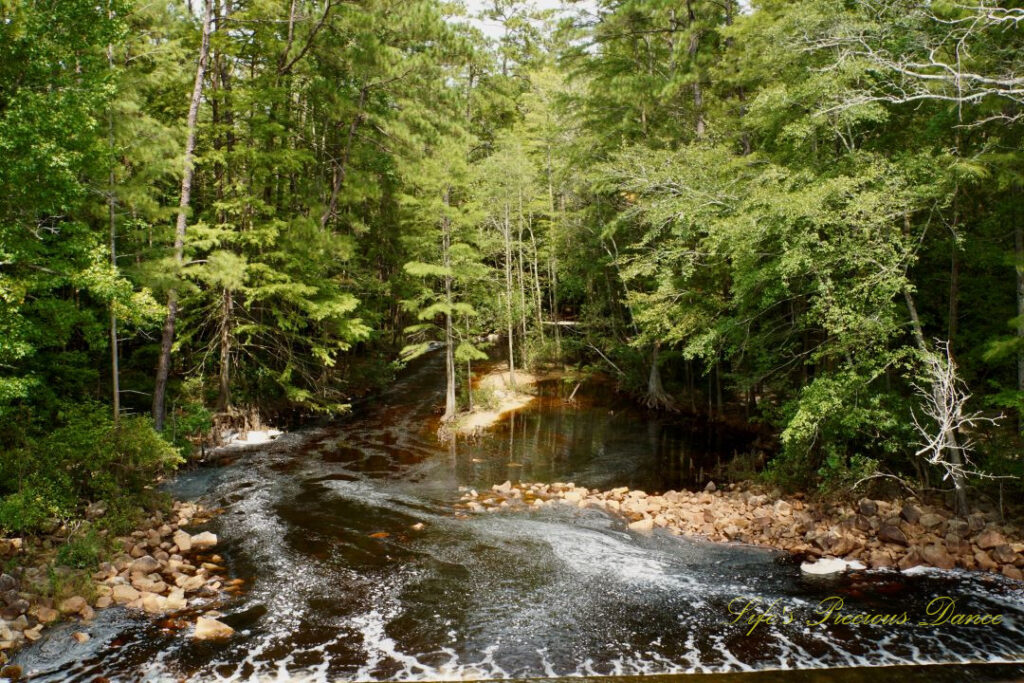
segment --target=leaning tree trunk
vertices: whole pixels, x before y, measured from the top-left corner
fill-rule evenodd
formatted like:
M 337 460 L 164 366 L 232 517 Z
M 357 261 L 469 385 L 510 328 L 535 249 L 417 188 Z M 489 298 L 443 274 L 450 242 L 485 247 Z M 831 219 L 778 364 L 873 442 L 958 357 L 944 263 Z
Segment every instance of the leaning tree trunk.
M 193 90 L 187 120 L 187 130 L 182 179 L 174 242 L 174 256 L 176 268 L 180 268 L 183 263 L 185 235 L 194 169 L 193 160 L 198 114 L 209 50 L 212 17 L 213 13 L 212 0 L 205 0 L 201 43 Z M 167 312 L 162 333 L 161 345 L 154 390 L 152 412 L 155 428 L 161 432 L 164 426 L 166 389 L 169 374 L 171 349 L 174 339 L 175 325 L 178 309 L 178 294 L 176 286 L 171 286 L 167 296 Z

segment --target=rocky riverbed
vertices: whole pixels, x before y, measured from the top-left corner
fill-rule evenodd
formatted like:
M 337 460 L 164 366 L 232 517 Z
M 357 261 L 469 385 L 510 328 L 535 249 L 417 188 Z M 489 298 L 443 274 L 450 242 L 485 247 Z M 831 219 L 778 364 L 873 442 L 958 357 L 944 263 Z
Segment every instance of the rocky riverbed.
M 54 578 L 64 575 L 60 568 L 54 570 L 46 553 L 32 558 L 20 557 L 25 549 L 21 539 L 0 539 L 0 557 L 7 556 L 9 564 L 25 566 L 0 574 L 0 666 L 6 664 L 9 653 L 27 643 L 39 640 L 45 628 L 60 621 L 76 620 L 81 626 L 70 636 L 81 643 L 89 639 L 89 627 L 97 610 L 117 606 L 143 611 L 157 618 L 182 617 L 168 621 L 169 628 L 185 628 L 195 618 L 194 638 L 203 639 L 225 638 L 231 635 L 231 629 L 215 619 L 219 615 L 214 609 L 222 597 L 242 590 L 243 579 L 227 579 L 222 558 L 213 552 L 219 540 L 211 532 L 191 533 L 187 529 L 207 521 L 213 513 L 194 503 L 175 503 L 169 516 L 158 512 L 147 519 L 145 525 L 130 535 L 115 540 L 122 550 L 102 564 L 83 582 L 73 583 L 68 575 L 64 577 L 77 591 L 67 596 L 67 589 L 53 590 Z M 13 667 L 0 668 L 0 678 L 16 678 L 21 674 Z
M 919 566 L 997 572 L 1010 579 L 1021 581 L 1024 567 L 1024 546 L 1019 526 L 1000 522 L 998 512 L 975 509 L 965 518 L 958 518 L 947 508 L 922 504 L 909 500 L 874 500 L 865 498 L 855 503 L 810 502 L 801 494 L 788 496 L 753 485 L 733 484 L 719 491 L 712 482 L 703 492 L 669 491 L 655 495 L 623 487 L 604 491 L 577 486 L 572 483 L 518 483 L 504 482 L 484 491 L 466 489 L 456 507 L 460 513 L 482 513 L 560 505 L 600 508 L 623 518 L 631 530 L 648 533 L 659 527 L 673 534 L 699 537 L 718 542 L 739 542 L 781 549 L 802 558 L 832 557 L 861 562 L 868 567 L 908 569 Z

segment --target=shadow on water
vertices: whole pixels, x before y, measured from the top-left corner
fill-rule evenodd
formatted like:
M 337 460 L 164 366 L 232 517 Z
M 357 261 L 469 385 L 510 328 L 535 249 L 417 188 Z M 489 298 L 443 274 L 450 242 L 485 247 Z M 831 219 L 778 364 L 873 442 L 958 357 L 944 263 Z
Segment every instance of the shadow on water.
M 715 680 L 775 681 L 1004 680 L 1024 675 L 1024 598 L 1018 585 L 993 577 L 952 573 L 905 575 L 870 572 L 825 582 L 806 580 L 794 564 L 766 549 L 687 540 L 661 534 L 636 535 L 602 511 L 555 506 L 533 511 L 466 516 L 453 509 L 461 485 L 484 486 L 507 479 L 568 480 L 591 487 L 625 485 L 653 490 L 698 483 L 717 462 L 749 444 L 750 434 L 711 434 L 698 423 L 647 417 L 597 396 L 572 407 L 550 395 L 485 437 L 455 446 L 439 445 L 434 435 L 442 378 L 440 359 L 429 358 L 413 366 L 387 394 L 343 420 L 283 437 L 271 445 L 239 454 L 230 464 L 184 472 L 170 488 L 179 497 L 196 497 L 225 512 L 207 525 L 222 538 L 218 550 L 234 575 L 247 579 L 247 591 L 219 607 L 237 634 L 225 644 L 196 643 L 185 630 L 119 609 L 102 610 L 83 645 L 70 640 L 73 624 L 53 629 L 16 659 L 36 681 L 150 680 L 433 680 L 561 677 L 671 681 L 692 673 L 715 673 Z M 999 627 L 919 626 L 931 599 L 951 595 L 961 612 L 1003 613 Z M 847 613 L 907 613 L 905 626 L 811 624 L 821 599 L 842 596 Z M 761 610 L 777 600 L 794 618 L 759 625 L 750 632 L 729 613 L 748 601 Z

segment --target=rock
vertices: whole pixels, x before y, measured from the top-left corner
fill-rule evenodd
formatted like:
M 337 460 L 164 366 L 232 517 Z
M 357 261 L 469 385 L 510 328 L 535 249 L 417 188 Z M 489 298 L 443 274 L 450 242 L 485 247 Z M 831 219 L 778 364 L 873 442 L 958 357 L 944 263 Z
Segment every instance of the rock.
M 85 621 L 92 621 L 95 617 L 95 612 L 91 606 L 87 605 L 79 612 L 80 618 Z
M 4 678 L 13 681 L 21 680 L 23 673 L 22 667 L 17 665 L 8 665 L 0 669 L 0 678 Z
M 82 596 L 74 596 L 61 602 L 58 609 L 62 614 L 69 615 L 78 615 L 84 608 L 88 607 L 87 601 Z
M 180 552 L 189 552 L 192 547 L 191 535 L 179 529 L 180 530 L 175 531 L 172 537 L 172 541 L 178 548 Z
M 157 594 L 147 592 L 142 594 L 142 607 L 147 613 L 154 614 L 159 614 L 166 611 L 166 598 Z
M 1004 537 L 998 532 L 992 529 L 987 529 L 980 534 L 975 540 L 975 544 L 982 550 L 988 550 L 1006 544 Z
M 178 589 L 170 592 L 165 601 L 165 609 L 168 611 L 178 611 L 186 609 L 188 605 L 183 589 Z
M 813 575 L 826 575 L 844 572 L 850 569 L 864 569 L 864 565 L 859 562 L 848 562 L 842 559 L 834 558 L 822 558 L 812 562 L 804 562 L 799 566 L 802 572 Z
M 187 592 L 194 592 L 202 588 L 205 584 L 205 579 L 201 576 L 194 576 L 190 577 L 182 574 L 175 582 L 177 586 Z
M 1004 545 L 997 546 L 990 551 L 990 554 L 994 560 L 1002 564 L 1014 565 L 1019 558 L 1018 553 L 1014 551 L 1012 547 L 1007 544 L 1002 544 Z
M 940 526 L 946 519 L 940 515 L 933 513 L 927 513 L 920 516 L 919 523 L 926 529 L 933 529 Z
M 9 591 L 14 590 L 18 587 L 18 581 L 13 577 L 7 574 L 0 573 L 0 593 L 5 593 Z
M 32 629 L 26 629 L 23 633 L 24 637 L 31 642 L 35 642 L 41 638 L 41 631 L 43 627 L 43 624 L 40 624 Z
M 132 574 L 139 573 L 146 575 L 160 570 L 161 565 L 156 559 L 148 555 L 145 555 L 135 560 L 130 566 L 129 570 Z
M 879 527 L 877 534 L 878 540 L 888 543 L 892 543 L 904 546 L 908 545 L 907 537 L 899 527 L 891 524 L 884 524 Z
M 1020 580 L 1024 580 L 1024 573 L 1020 572 L 1022 571 L 1014 566 L 1006 565 L 1002 567 L 1002 574 L 1008 578 L 1020 581 Z
M 115 603 L 121 605 L 127 604 L 139 599 L 141 595 L 138 590 L 128 585 L 120 584 L 113 587 L 111 596 Z
M 38 606 L 35 611 L 35 615 L 40 623 L 47 624 L 54 622 L 59 618 L 60 614 L 58 611 L 44 606 Z
M 628 526 L 630 530 L 641 532 L 648 532 L 652 531 L 654 524 L 652 519 L 647 518 L 632 522 Z
M 989 554 L 983 550 L 979 550 L 974 553 L 974 559 L 979 569 L 985 571 L 992 571 L 998 568 L 998 564 L 992 560 Z
M 425 524 L 421 522 L 414 524 L 411 527 L 412 530 L 417 531 L 421 531 L 425 528 Z
M 134 577 L 131 582 L 132 587 L 141 592 L 163 593 L 167 590 L 167 586 L 164 581 L 147 577 Z
M 792 511 L 792 505 L 788 502 L 784 500 L 777 500 L 773 506 L 774 512 L 778 515 L 789 515 Z
M 971 532 L 979 532 L 984 529 L 986 522 L 985 516 L 979 512 L 975 512 L 968 516 L 967 522 L 968 524 L 968 530 Z
M 229 638 L 235 632 L 232 628 L 215 619 L 206 617 L 199 617 L 197 620 L 193 637 L 198 640 L 216 640 Z
M 210 532 L 204 532 L 191 536 L 191 545 L 192 549 L 199 551 L 205 550 L 213 547 L 217 545 L 218 539 L 216 535 Z
M 894 565 L 892 558 L 885 552 L 878 550 L 872 552 L 869 559 L 870 565 L 873 569 L 890 568 Z
M 920 520 L 921 514 L 920 510 L 915 506 L 908 502 L 903 505 L 900 512 L 900 516 L 907 522 L 912 524 L 916 523 Z
M 877 514 L 878 509 L 876 501 L 864 498 L 858 502 L 858 509 L 861 515 L 867 517 L 871 517 Z
M 897 565 L 902 571 L 922 564 L 925 562 L 916 548 L 911 548 L 909 552 L 899 559 Z
M 956 564 L 955 560 L 951 557 L 943 546 L 938 544 L 932 544 L 925 547 L 921 552 L 922 559 L 927 563 L 935 567 L 946 570 L 953 569 Z
M 100 609 L 104 609 L 110 606 L 113 602 L 113 601 L 110 595 L 100 596 L 96 601 L 96 607 Z
M 713 481 L 709 481 L 707 485 L 705 486 L 704 491 L 710 493 L 716 492 L 717 488 Z
M 89 634 L 82 632 L 76 632 L 72 634 L 72 638 L 79 643 L 84 643 L 90 640 Z

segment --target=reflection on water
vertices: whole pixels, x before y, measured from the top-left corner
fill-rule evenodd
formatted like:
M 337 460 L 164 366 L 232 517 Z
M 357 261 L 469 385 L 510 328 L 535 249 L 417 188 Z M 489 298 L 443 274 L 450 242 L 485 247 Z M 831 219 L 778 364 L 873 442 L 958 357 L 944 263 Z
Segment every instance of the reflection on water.
M 387 680 L 639 675 L 817 669 L 803 675 L 764 673 L 775 680 L 864 680 L 939 680 L 994 679 L 1024 674 L 1024 597 L 1018 587 L 998 578 L 949 573 L 908 576 L 868 573 L 833 582 L 809 581 L 791 564 L 770 551 L 735 545 L 718 545 L 661 535 L 637 536 L 599 510 L 559 507 L 527 512 L 458 516 L 453 509 L 460 485 L 483 486 L 509 478 L 574 481 L 587 486 L 629 485 L 654 490 L 701 480 L 717 461 L 749 443 L 749 436 L 712 435 L 699 425 L 666 419 L 648 423 L 625 407 L 592 401 L 572 408 L 551 397 L 493 434 L 458 446 L 440 446 L 432 434 L 442 372 L 437 358 L 417 364 L 385 397 L 342 422 L 286 437 L 265 449 L 240 455 L 232 464 L 184 473 L 173 486 L 176 496 L 199 496 L 225 513 L 208 525 L 223 539 L 218 549 L 235 575 L 249 579 L 249 590 L 222 608 L 237 635 L 226 644 L 194 643 L 185 631 L 166 630 L 142 616 L 115 609 L 101 612 L 88 643 L 75 644 L 67 627 L 54 630 L 17 660 L 40 681 L 145 680 Z M 806 619 L 760 626 L 747 636 L 747 626 L 729 625 L 729 604 L 738 596 L 783 604 L 804 618 L 829 595 L 842 595 L 850 612 L 906 611 L 915 623 L 935 596 L 952 595 L 965 612 L 1003 612 L 1006 623 L 996 628 L 807 626 Z M 904 668 L 898 664 L 1004 662 L 998 666 Z

